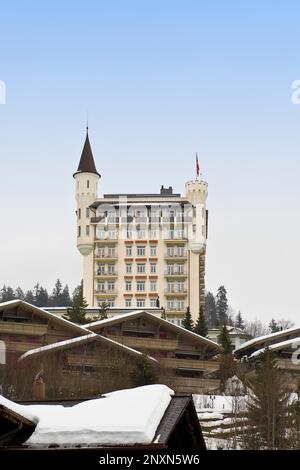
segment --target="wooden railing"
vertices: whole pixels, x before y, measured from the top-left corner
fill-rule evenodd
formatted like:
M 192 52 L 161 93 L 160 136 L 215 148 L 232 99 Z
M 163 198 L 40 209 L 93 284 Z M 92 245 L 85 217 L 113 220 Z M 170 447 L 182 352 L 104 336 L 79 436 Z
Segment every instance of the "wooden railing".
M 220 383 L 219 379 L 212 379 L 190 378 L 176 377 L 172 379 L 172 384 L 177 392 L 192 393 L 203 393 L 219 389 Z
M 217 361 L 205 360 L 188 359 L 170 358 L 166 358 L 164 359 L 160 359 L 160 362 L 164 367 L 169 368 L 183 368 L 200 369 L 204 371 L 208 371 L 210 372 L 217 371 L 219 368 L 219 364 Z
M 145 338 L 125 336 L 118 336 L 108 335 L 108 339 L 109 338 L 127 346 L 140 349 L 146 348 L 144 349 L 168 350 L 173 350 L 177 349 L 178 345 L 177 340 L 161 339 L 149 338 Z
M 292 359 L 279 359 L 278 358 L 277 363 L 278 368 L 283 369 L 288 371 L 292 370 L 297 371 L 297 369 L 300 373 L 300 360 L 297 365 L 297 363 L 293 363 Z
M 43 324 L 23 323 L 16 322 L 0 321 L 0 333 L 4 333 L 19 334 L 34 336 L 36 335 L 39 336 L 44 335 L 47 331 L 47 325 Z

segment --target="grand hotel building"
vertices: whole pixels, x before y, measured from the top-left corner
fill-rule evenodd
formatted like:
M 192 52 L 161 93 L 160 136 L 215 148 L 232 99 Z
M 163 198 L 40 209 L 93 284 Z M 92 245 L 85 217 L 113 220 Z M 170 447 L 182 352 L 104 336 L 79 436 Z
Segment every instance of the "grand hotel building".
M 188 307 L 194 319 L 198 318 L 200 307 L 204 302 L 205 259 L 208 218 L 206 207 L 208 188 L 207 182 L 196 180 L 187 182 L 185 197 L 173 192 L 172 187 L 165 188 L 162 186 L 159 193 L 149 194 L 108 194 L 98 197 L 98 184 L 101 176 L 97 171 L 87 131 L 86 138 L 78 168 L 74 175 L 75 180 L 77 208 L 77 247 L 83 257 L 83 282 L 84 296 L 90 307 L 95 307 L 105 301 L 115 308 L 145 309 L 159 306 L 165 309 L 167 319 L 180 326 Z

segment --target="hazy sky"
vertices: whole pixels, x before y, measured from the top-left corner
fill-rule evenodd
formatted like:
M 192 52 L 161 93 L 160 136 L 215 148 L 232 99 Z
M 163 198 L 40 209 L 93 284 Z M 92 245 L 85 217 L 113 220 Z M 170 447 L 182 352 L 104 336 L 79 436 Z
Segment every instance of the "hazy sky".
M 57 1 L 13 1 L 0 2 L 0 80 L 6 81 L 7 103 L 0 106 L 0 221 L 0 282 L 30 289 L 37 280 L 50 289 L 58 276 L 72 288 L 80 281 L 83 261 L 76 249 L 74 184 L 72 173 L 76 170 L 84 140 L 86 115 L 88 109 L 91 141 L 98 169 L 102 175 L 100 192 L 156 192 L 162 183 L 184 193 L 184 181 L 194 178 L 195 152 L 199 155 L 201 170 L 209 185 L 208 206 L 210 213 L 206 284 L 214 293 L 220 284 L 225 284 L 233 308 L 240 309 L 250 319 L 290 318 L 297 323 L 299 316 L 300 223 L 299 218 L 300 186 L 300 107 L 291 103 L 291 83 L 300 77 L 300 1 L 147 0 Z

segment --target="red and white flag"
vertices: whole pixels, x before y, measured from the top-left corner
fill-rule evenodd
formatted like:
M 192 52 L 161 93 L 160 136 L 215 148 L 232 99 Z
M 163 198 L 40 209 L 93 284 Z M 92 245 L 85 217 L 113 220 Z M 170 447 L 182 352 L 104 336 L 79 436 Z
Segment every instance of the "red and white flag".
M 196 155 L 196 176 L 199 177 L 200 171 L 200 169 L 198 157 L 197 152 Z

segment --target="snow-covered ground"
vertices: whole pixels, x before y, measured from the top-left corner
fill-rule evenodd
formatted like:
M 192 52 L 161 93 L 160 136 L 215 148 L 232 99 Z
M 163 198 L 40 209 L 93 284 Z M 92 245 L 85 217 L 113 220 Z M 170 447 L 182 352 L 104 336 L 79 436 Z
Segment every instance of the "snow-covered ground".
M 34 447 L 43 446 L 53 444 L 62 445 L 138 444 L 148 444 L 152 442 L 159 424 L 170 402 L 174 391 L 163 385 L 150 385 L 133 389 L 122 390 L 106 394 L 103 398 L 86 401 L 71 407 L 65 407 L 58 405 L 19 405 L 0 396 L 0 403 L 37 424 L 36 429 L 25 444 Z

